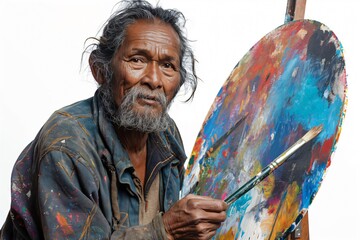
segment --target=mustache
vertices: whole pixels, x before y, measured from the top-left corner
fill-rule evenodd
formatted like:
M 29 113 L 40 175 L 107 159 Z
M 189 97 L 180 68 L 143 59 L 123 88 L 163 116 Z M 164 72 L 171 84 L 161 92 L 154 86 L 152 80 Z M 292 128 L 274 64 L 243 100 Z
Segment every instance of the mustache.
M 135 102 L 137 98 L 138 100 L 139 98 L 146 99 L 156 101 L 164 108 L 166 108 L 168 104 L 165 93 L 161 91 L 156 91 L 148 89 L 143 87 L 138 86 L 134 86 L 128 90 L 125 94 L 123 103 L 124 102 Z
M 99 97 L 102 105 L 103 105 L 106 116 L 115 126 L 131 129 L 135 129 L 141 132 L 156 132 L 165 131 L 168 127 L 170 123 L 170 119 L 167 113 L 173 99 L 167 100 L 165 93 L 162 89 L 151 90 L 145 86 L 133 86 L 125 91 L 121 103 L 117 107 L 114 98 L 113 88 L 108 84 L 106 84 L 99 87 Z M 162 112 L 155 111 L 151 108 L 145 108 L 145 112 L 137 112 L 133 107 L 139 99 L 149 99 L 157 101 L 162 109 Z

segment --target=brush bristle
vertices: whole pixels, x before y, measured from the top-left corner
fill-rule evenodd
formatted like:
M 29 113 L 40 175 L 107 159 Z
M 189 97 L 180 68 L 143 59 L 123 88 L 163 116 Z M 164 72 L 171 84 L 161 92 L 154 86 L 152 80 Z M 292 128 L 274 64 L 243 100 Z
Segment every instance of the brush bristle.
M 315 137 L 322 131 L 323 127 L 324 126 L 320 125 L 315 127 L 314 127 L 307 132 L 307 133 L 301 138 L 307 142 L 314 138 Z

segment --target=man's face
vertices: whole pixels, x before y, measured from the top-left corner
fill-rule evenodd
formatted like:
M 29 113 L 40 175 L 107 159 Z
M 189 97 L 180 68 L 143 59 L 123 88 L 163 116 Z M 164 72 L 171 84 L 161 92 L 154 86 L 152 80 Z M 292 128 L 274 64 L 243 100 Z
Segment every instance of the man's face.
M 131 101 L 127 104 L 126 108 L 136 115 L 145 117 L 150 116 L 155 117 L 159 117 L 165 113 L 168 105 L 174 97 L 179 87 L 180 81 L 180 41 L 178 36 L 171 26 L 158 20 L 152 22 L 143 20 L 139 20 L 128 26 L 124 41 L 114 57 L 112 64 L 114 74 L 111 85 L 115 104 L 118 109 L 126 101 Z M 129 100 L 128 95 L 132 95 L 131 99 Z

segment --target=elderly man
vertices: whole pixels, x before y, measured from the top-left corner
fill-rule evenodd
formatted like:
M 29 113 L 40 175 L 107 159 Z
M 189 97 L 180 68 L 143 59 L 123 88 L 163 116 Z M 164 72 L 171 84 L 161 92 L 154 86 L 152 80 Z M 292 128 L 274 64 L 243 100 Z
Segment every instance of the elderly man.
M 223 201 L 200 196 L 190 195 L 180 200 L 178 198 L 183 178 L 185 155 L 180 135 L 174 122 L 167 114 L 168 107 L 181 86 L 188 83 L 192 88 L 192 97 L 196 88 L 197 80 L 194 70 L 194 60 L 192 52 L 182 31 L 183 16 L 180 12 L 154 7 L 143 1 L 133 1 L 112 16 L 105 27 L 102 35 L 90 55 L 89 62 L 93 76 L 100 85 L 93 98 L 78 102 L 57 111 L 50 117 L 32 143 L 27 146 L 15 164 L 12 176 L 12 203 L 9 215 L 1 231 L 1 239 L 180 239 L 209 239 L 214 235 L 216 230 L 225 219 L 227 206 Z

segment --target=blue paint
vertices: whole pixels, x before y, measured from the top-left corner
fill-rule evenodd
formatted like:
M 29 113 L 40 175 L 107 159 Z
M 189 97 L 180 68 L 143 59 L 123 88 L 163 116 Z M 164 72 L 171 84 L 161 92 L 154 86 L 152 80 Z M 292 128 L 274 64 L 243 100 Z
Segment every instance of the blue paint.
M 317 138 L 317 141 L 323 142 L 327 139 L 331 137 L 336 131 L 341 110 L 342 102 L 338 96 L 336 96 L 334 101 L 331 105 L 325 97 L 319 98 L 319 94 L 323 95 L 323 93 L 319 92 L 319 89 L 312 83 L 317 81 L 317 80 L 310 71 L 305 77 L 301 83 L 301 86 L 299 90 L 303 94 L 296 94 L 293 99 L 292 107 L 287 109 L 289 114 L 299 117 L 295 120 L 302 125 L 308 130 L 316 126 L 323 125 L 324 126 L 323 130 Z M 308 101 L 308 99 L 312 99 L 312 101 Z M 304 118 L 301 116 L 306 116 Z
M 305 180 L 302 186 L 302 192 L 301 196 L 302 200 L 301 202 L 300 209 L 307 208 L 309 207 L 313 199 L 313 198 L 317 192 L 321 183 L 324 172 L 326 168 L 326 163 L 323 163 L 319 164 L 316 162 L 314 162 L 313 167 L 308 175 L 304 175 Z

